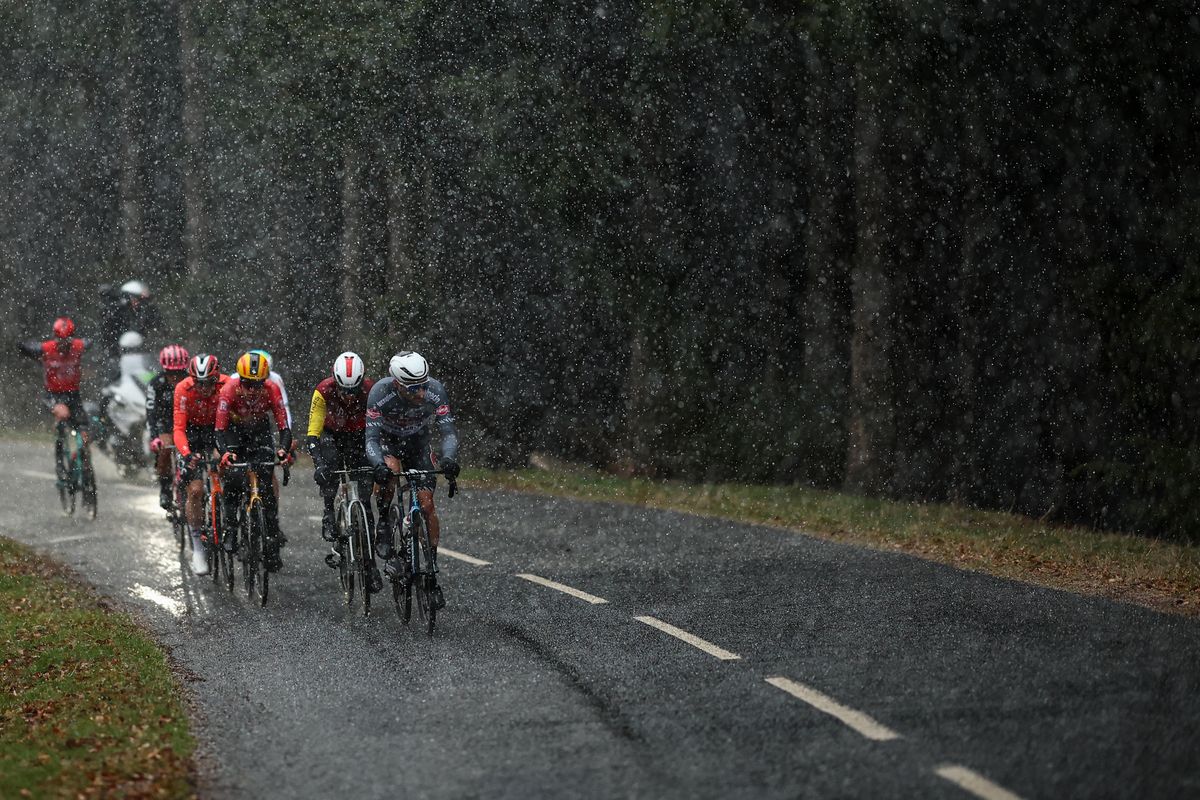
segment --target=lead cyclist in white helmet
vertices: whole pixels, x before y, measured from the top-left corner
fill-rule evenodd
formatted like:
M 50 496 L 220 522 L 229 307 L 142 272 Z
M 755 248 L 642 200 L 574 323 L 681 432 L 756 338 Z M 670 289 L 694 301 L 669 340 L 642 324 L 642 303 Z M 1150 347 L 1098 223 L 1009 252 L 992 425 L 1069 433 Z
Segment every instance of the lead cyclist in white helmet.
M 407 468 L 425 470 L 442 469 L 449 480 L 454 481 L 460 472 L 457 461 L 458 439 L 448 395 L 441 382 L 431 377 L 426 360 L 419 353 L 404 351 L 393 356 L 389 363 L 389 376 L 378 381 L 369 393 L 366 414 L 366 455 L 374 468 L 376 484 L 380 484 L 377 547 L 380 557 L 393 559 L 393 529 L 398 521 L 388 520 L 388 506 L 396 488 L 396 474 Z M 433 475 L 418 480 L 417 499 L 428 523 L 434 573 L 438 571 L 436 556 L 440 537 L 440 526 L 433 499 L 436 480 Z M 441 457 L 435 461 L 431 447 L 434 429 L 440 435 Z M 445 604 L 435 580 L 433 598 L 439 608 Z M 398 565 L 389 562 L 388 571 L 393 571 Z

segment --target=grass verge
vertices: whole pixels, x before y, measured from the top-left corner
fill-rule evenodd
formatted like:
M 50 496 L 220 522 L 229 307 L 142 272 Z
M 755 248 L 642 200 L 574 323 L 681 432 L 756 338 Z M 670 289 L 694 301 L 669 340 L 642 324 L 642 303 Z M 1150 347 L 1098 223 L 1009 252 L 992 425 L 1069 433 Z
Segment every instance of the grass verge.
M 797 487 L 720 484 L 699 485 L 625 478 L 574 466 L 556 465 L 549 469 L 502 471 L 466 470 L 463 484 L 483 488 L 500 488 L 674 510 L 784 528 L 826 539 L 903 552 L 958 567 L 1089 595 L 1096 595 L 1190 616 L 1200 616 L 1200 548 L 1133 535 L 1101 532 L 1086 528 L 1050 525 L 1015 514 L 970 509 L 946 504 L 901 503 Z
M 63 569 L 10 540 L 0 538 L 0 678 L 0 797 L 120 797 L 127 798 L 192 797 L 190 767 L 193 744 L 175 680 L 162 651 L 129 617 L 111 610 Z

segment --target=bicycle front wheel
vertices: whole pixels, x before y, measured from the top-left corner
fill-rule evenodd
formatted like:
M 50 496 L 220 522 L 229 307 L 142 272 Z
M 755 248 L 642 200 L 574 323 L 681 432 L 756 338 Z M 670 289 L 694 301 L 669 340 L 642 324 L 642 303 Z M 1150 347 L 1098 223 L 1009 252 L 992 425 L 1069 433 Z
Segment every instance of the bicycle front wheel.
M 261 505 L 256 505 L 252 511 L 252 536 L 256 541 L 255 547 L 258 555 L 257 560 L 257 585 L 256 596 L 260 606 L 266 606 L 269 590 L 269 578 L 268 561 L 265 550 L 266 545 L 267 529 L 265 519 L 265 514 Z
M 249 514 L 243 509 L 239 513 L 238 536 L 238 545 L 242 567 L 243 584 L 248 598 L 254 598 L 258 566 L 260 556 L 259 543 L 254 540 Z
M 351 534 L 359 557 L 356 562 L 356 570 L 360 582 L 363 605 L 363 616 L 368 616 L 370 612 L 371 592 L 368 576 L 373 554 L 371 550 L 370 534 L 364 507 L 361 503 L 354 503 L 350 509 Z
M 429 635 L 433 635 L 436 619 L 436 613 L 431 590 L 431 584 L 434 579 L 430 544 L 426 522 L 422 514 L 418 512 L 412 515 L 412 535 L 413 559 L 416 569 L 410 581 L 413 585 L 420 615 L 427 623 Z
M 85 447 L 80 450 L 81 458 L 81 495 L 83 509 L 88 518 L 94 520 L 98 512 L 98 497 L 94 471 L 88 449 Z
M 339 562 L 338 571 L 339 584 L 347 607 L 352 606 L 355 592 L 353 563 L 354 557 L 354 549 L 349 537 L 349 528 L 345 505 L 339 502 L 336 510 L 335 525 L 336 546 L 341 557 Z

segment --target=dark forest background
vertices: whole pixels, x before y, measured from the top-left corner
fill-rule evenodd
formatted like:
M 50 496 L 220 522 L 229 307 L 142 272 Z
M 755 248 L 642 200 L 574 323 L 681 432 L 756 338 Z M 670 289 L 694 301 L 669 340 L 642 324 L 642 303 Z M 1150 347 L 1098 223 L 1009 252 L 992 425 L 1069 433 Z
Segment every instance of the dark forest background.
M 44 335 L 57 312 L 75 314 L 85 333 L 98 319 L 97 284 L 140 277 L 151 285 L 170 336 L 229 358 L 246 345 L 271 348 L 299 410 L 337 352 L 357 348 L 377 371 L 395 349 L 420 349 L 447 384 L 471 440 L 469 463 L 522 463 L 534 448 L 632 473 L 700 480 L 795 482 L 890 497 L 948 500 L 1181 538 L 1200 539 L 1200 337 L 1198 332 L 1200 197 L 1200 24 L 1194 4 L 1163 2 L 748 2 L 684 0 L 597 2 L 366 0 L 321 3 L 272 0 L 64 0 L 0 5 L 0 325 L 7 340 Z M 35 408 L 37 368 L 2 355 L 9 414 Z

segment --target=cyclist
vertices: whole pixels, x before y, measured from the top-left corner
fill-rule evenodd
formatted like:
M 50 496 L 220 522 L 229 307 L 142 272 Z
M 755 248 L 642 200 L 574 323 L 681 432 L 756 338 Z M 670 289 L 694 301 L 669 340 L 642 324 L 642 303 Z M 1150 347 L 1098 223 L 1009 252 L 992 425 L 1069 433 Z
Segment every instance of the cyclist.
M 41 359 L 44 369 L 44 384 L 46 393 L 46 403 L 58 423 L 70 421 L 78 428 L 85 429 L 88 421 L 80 401 L 80 387 L 82 354 L 92 345 L 89 340 L 74 337 L 75 325 L 69 317 L 59 317 L 53 324 L 54 339 L 19 343 L 20 352 L 28 357 Z
M 377 548 L 380 558 L 389 559 L 394 557 L 392 533 L 388 523 L 388 506 L 396 488 L 396 473 L 405 468 L 431 470 L 436 468 L 431 446 L 432 430 L 436 426 L 441 438 L 441 466 L 449 480 L 454 480 L 460 472 L 457 460 L 458 438 L 446 390 L 440 382 L 430 377 L 427 361 L 414 351 L 404 351 L 393 356 L 389 363 L 389 376 L 378 381 L 368 395 L 365 440 L 368 459 L 375 470 L 375 480 L 380 485 Z M 440 533 L 440 526 L 433 499 L 436 480 L 434 476 L 425 476 L 417 482 L 417 499 L 428 523 L 433 571 L 437 572 L 436 556 Z M 445 604 L 435 582 L 433 594 L 438 608 Z M 386 566 L 390 574 L 397 565 L 390 563 Z
M 332 473 L 336 469 L 352 469 L 370 466 L 365 450 L 366 400 L 375 382 L 365 377 L 365 366 L 361 357 L 354 352 L 344 352 L 334 360 L 331 376 L 321 381 L 314 390 L 311 401 L 306 447 L 314 462 L 313 478 L 320 488 L 323 500 L 322 535 L 328 541 L 333 541 L 335 529 L 334 502 L 338 484 Z M 359 493 L 364 502 L 369 526 L 374 527 L 374 516 L 370 507 L 371 481 L 370 477 L 359 483 Z M 325 561 L 332 567 L 337 567 L 342 557 L 335 546 Z
M 155 465 L 160 488 L 160 506 L 165 509 L 171 506 L 171 494 L 173 479 L 169 449 L 173 443 L 173 432 L 174 392 L 179 383 L 186 377 L 189 363 L 189 352 L 177 343 L 164 347 L 159 354 L 159 363 L 162 369 L 146 386 L 146 405 L 148 433 L 151 438 L 149 450 L 157 455 Z
M 180 479 L 186 487 L 186 516 L 193 541 L 192 571 L 198 575 L 208 574 L 208 564 L 205 555 L 206 542 L 204 537 L 203 458 L 210 455 L 216 447 L 215 426 L 219 396 L 228 379 L 220 372 L 218 358 L 201 352 L 188 361 L 188 376 L 179 382 L 173 393 L 173 440 L 183 466 Z
M 290 462 L 290 448 L 292 436 L 278 386 L 269 380 L 269 366 L 262 354 L 251 351 L 243 354 L 238 360 L 236 369 L 238 378 L 229 380 L 220 392 L 215 425 L 217 450 L 222 453 L 221 467 L 228 467 L 242 457 L 252 461 L 262 461 L 265 452 L 286 463 Z M 285 543 L 279 532 L 277 499 L 272 482 L 273 468 L 256 469 L 264 499 L 264 511 L 268 529 L 264 556 L 268 570 L 277 571 L 282 566 L 278 549 Z M 246 489 L 247 479 L 243 472 L 233 472 L 225 479 L 224 510 L 227 519 L 235 518 L 242 492 Z M 276 448 L 270 425 L 272 416 L 279 430 L 279 444 Z

